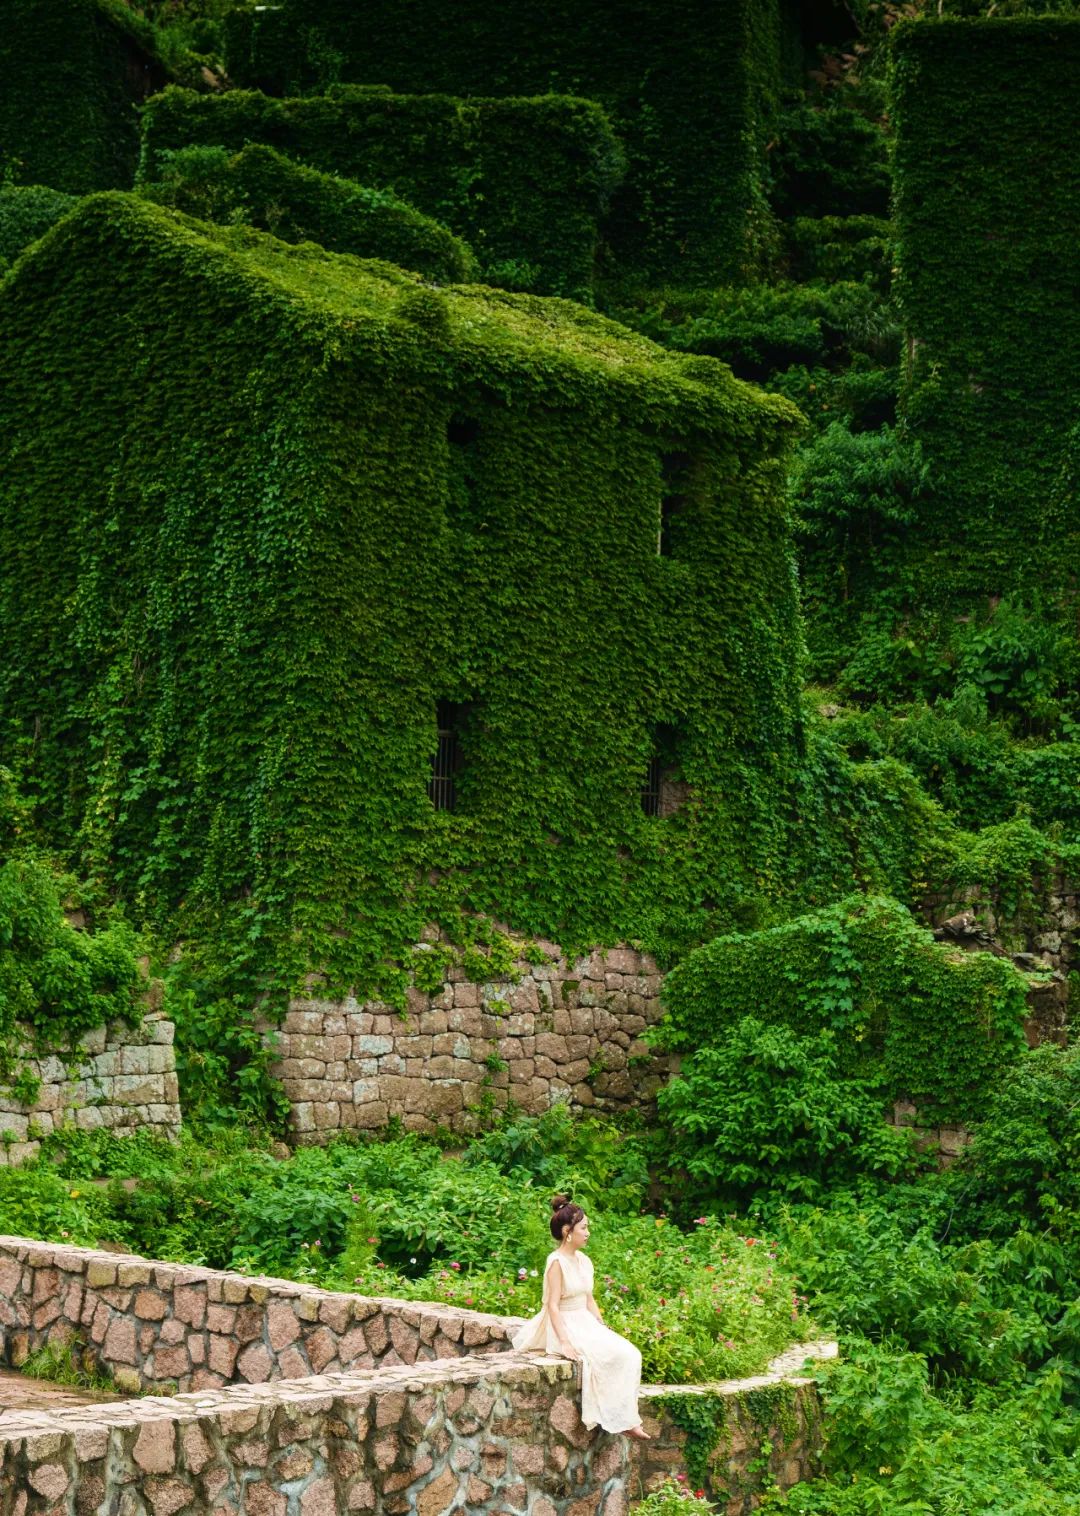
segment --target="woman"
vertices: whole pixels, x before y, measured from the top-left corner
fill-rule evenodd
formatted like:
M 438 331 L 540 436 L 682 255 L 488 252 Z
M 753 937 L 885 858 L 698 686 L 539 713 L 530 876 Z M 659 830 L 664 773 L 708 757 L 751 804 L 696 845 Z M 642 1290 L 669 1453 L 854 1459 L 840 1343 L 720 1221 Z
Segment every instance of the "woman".
M 588 1430 L 599 1426 L 609 1433 L 624 1433 L 644 1441 L 648 1436 L 641 1424 L 637 1403 L 641 1374 L 641 1354 L 635 1346 L 605 1326 L 593 1295 L 593 1263 L 582 1251 L 589 1238 L 589 1222 L 582 1208 L 560 1195 L 552 1201 L 551 1233 L 560 1246 L 549 1255 L 545 1268 L 542 1310 L 511 1339 L 515 1350 L 556 1352 L 582 1365 L 582 1420 Z

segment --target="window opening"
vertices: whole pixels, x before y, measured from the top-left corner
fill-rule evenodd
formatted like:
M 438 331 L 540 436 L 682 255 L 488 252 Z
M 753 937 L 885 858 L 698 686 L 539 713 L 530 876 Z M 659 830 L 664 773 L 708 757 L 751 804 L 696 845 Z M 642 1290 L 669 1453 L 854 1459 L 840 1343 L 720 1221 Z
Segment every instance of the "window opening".
M 440 699 L 436 706 L 436 749 L 432 757 L 428 793 L 435 810 L 452 811 L 456 808 L 458 783 L 463 758 L 461 737 L 466 707 Z
M 673 815 L 682 807 L 689 795 L 689 788 L 681 775 L 680 756 L 684 744 L 681 729 L 676 725 L 664 723 L 654 727 L 651 751 L 641 792 L 641 804 L 644 814 L 649 817 L 664 818 Z
M 678 544 L 679 528 L 678 519 L 686 510 L 688 499 L 685 488 L 693 460 L 687 451 L 675 450 L 661 456 L 661 474 L 663 489 L 661 500 L 657 547 L 658 556 L 672 556 L 674 547 Z

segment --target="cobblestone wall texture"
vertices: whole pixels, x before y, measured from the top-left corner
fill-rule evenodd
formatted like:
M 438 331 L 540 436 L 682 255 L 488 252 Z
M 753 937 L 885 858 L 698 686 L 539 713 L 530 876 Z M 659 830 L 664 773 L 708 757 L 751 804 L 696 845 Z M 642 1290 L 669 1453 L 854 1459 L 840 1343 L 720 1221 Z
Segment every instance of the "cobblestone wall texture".
M 519 956 L 510 979 L 487 983 L 471 981 L 457 968 L 434 993 L 410 989 L 406 1016 L 376 1002 L 293 1000 L 280 1033 L 278 1073 L 291 1104 L 295 1139 L 305 1143 L 320 1143 L 340 1129 L 379 1128 L 396 1116 L 408 1130 L 470 1130 L 484 1105 L 502 1109 L 510 1102 L 529 1112 L 539 1112 L 561 1099 L 580 1109 L 618 1110 L 651 1104 L 670 1067 L 670 1060 L 655 1056 L 640 1037 L 660 1016 L 660 975 L 652 958 L 624 946 L 569 961 L 554 943 L 532 943 L 529 958 Z
M 685 1435 L 662 1409 L 672 1390 L 645 1391 L 642 1413 L 655 1441 L 644 1445 L 584 1428 L 579 1416 L 580 1388 L 575 1368 L 563 1359 L 507 1353 L 94 1405 L 8 1412 L 0 1422 L 0 1490 L 8 1493 L 4 1516 L 84 1516 L 105 1511 L 126 1516 L 194 1516 L 211 1510 L 224 1516 L 336 1516 L 355 1511 L 379 1516 L 441 1516 L 450 1512 L 488 1512 L 500 1516 L 625 1516 L 634 1499 L 685 1465 Z M 730 1516 L 754 1509 L 763 1478 L 786 1488 L 809 1470 L 816 1437 L 815 1390 L 806 1378 L 783 1379 L 779 1359 L 771 1374 L 712 1388 L 724 1398 L 725 1434 L 710 1463 L 710 1488 Z M 786 1430 L 753 1412 L 754 1392 L 774 1392 L 784 1383 L 789 1398 Z M 768 1472 L 758 1467 L 765 1440 L 776 1448 Z
M 439 1305 L 334 1293 L 300 1284 L 0 1236 L 0 1361 L 18 1367 L 37 1347 L 77 1339 L 85 1344 L 97 1366 L 110 1372 L 121 1389 L 130 1392 L 173 1385 L 183 1391 L 216 1388 L 234 1382 L 254 1384 L 344 1370 L 397 1366 L 504 1349 L 515 1321 Z
M 104 1128 L 124 1134 L 149 1129 L 173 1138 L 179 1131 L 181 1117 L 173 1042 L 174 1024 L 158 1012 L 149 1012 L 137 1028 L 120 1022 L 82 1034 L 78 1053 L 55 1052 L 40 1056 L 27 1056 L 21 1061 L 42 1082 L 34 1103 L 26 1105 L 0 1092 L 0 1165 L 17 1164 L 39 1153 L 38 1137 L 70 1124 L 81 1130 Z

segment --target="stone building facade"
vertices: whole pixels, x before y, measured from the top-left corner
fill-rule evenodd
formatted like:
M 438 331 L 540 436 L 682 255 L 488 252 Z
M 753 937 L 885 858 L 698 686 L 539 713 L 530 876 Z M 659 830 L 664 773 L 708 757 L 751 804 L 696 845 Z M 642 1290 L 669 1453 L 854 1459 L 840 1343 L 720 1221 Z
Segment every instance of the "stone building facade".
M 405 1015 L 377 1002 L 293 1000 L 279 1035 L 277 1069 L 291 1106 L 296 1140 L 315 1144 L 342 1130 L 379 1128 L 396 1117 L 408 1131 L 471 1130 L 480 1115 L 513 1105 L 536 1113 L 561 1100 L 577 1109 L 614 1111 L 650 1107 L 673 1062 L 652 1052 L 642 1036 L 659 1018 L 661 976 L 653 958 L 625 945 L 569 960 L 553 942 L 524 944 L 507 979 L 485 983 L 470 980 L 461 968 L 448 968 L 445 981 L 432 993 L 410 988 Z

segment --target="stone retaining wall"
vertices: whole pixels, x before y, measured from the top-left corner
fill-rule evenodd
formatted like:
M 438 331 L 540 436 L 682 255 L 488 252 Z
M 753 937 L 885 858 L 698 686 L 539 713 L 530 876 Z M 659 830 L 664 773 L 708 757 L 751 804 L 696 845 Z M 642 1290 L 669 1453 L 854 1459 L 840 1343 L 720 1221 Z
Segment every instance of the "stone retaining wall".
M 174 1023 L 153 1010 L 134 1028 L 121 1021 L 83 1034 L 76 1052 L 55 1051 L 43 1056 L 26 1056 L 21 1060 L 42 1083 L 36 1099 L 28 1106 L 0 1092 L 0 1165 L 19 1163 L 39 1153 L 39 1138 L 70 1124 L 79 1130 L 103 1128 L 124 1134 L 149 1129 L 174 1138 L 180 1129 L 181 1117 L 173 1043 Z
M 463 969 L 451 968 L 435 993 L 410 989 L 406 1016 L 378 1002 L 293 1000 L 279 1035 L 277 1072 L 290 1102 L 297 1141 L 319 1143 L 340 1129 L 379 1128 L 396 1116 L 408 1130 L 431 1131 L 439 1127 L 467 1131 L 476 1124 L 476 1112 L 513 1104 L 536 1113 L 560 1099 L 577 1108 L 615 1110 L 651 1105 L 672 1064 L 651 1052 L 640 1035 L 660 1017 L 660 975 L 653 959 L 626 946 L 568 961 L 555 944 L 541 941 L 517 958 L 510 978 L 484 984 L 467 979 Z
M 687 1469 L 687 1434 L 679 1419 L 679 1401 L 707 1401 L 716 1422 L 716 1443 L 707 1455 L 707 1470 L 702 1481 L 708 1497 L 720 1503 L 727 1516 L 740 1516 L 756 1507 L 762 1491 L 772 1483 L 784 1490 L 813 1475 L 821 1444 L 818 1397 L 812 1380 L 801 1371 L 806 1360 L 829 1360 L 838 1356 L 836 1342 L 818 1341 L 797 1346 L 772 1361 L 767 1374 L 705 1386 L 643 1386 L 640 1404 L 644 1426 L 653 1440 L 629 1443 L 631 1497 L 637 1498 L 657 1488 L 664 1479 Z M 765 1442 L 769 1444 L 767 1456 L 761 1456 Z
M 442 1305 L 339 1294 L 289 1282 L 0 1236 L 0 1361 L 18 1367 L 37 1347 L 78 1338 L 98 1367 L 112 1374 L 120 1388 L 130 1392 L 169 1385 L 185 1390 L 304 1377 L 316 1373 L 399 1365 L 504 1349 L 515 1321 Z
M 572 1365 L 562 1360 L 509 1356 L 469 1359 L 56 1411 L 13 1413 L 0 1420 L 0 1488 L 15 1493 L 17 1516 L 113 1511 L 168 1516 L 330 1516 L 352 1512 L 381 1516 L 441 1516 L 449 1510 L 537 1516 L 623 1516 L 627 1509 L 625 1439 L 587 1434 L 580 1421 Z
M 624 1516 L 636 1498 L 685 1465 L 685 1436 L 664 1408 L 673 1396 L 701 1394 L 692 1388 L 645 1390 L 642 1411 L 655 1440 L 647 1445 L 585 1429 L 579 1416 L 580 1386 L 575 1367 L 562 1359 L 506 1353 L 422 1364 L 47 1411 L 12 1411 L 0 1418 L 0 1489 L 18 1493 L 12 1511 L 24 1516 L 117 1511 L 126 1516 L 193 1516 L 211 1510 L 223 1516 L 337 1516 L 354 1511 L 379 1516 L 442 1516 L 451 1512 L 489 1512 L 499 1516 Z M 710 1461 L 709 1490 L 731 1516 L 751 1511 L 768 1477 L 785 1489 L 809 1471 L 816 1444 L 815 1393 L 809 1381 L 776 1373 L 712 1388 L 724 1426 Z M 759 1466 L 765 1441 L 775 1448 L 765 1467 Z

